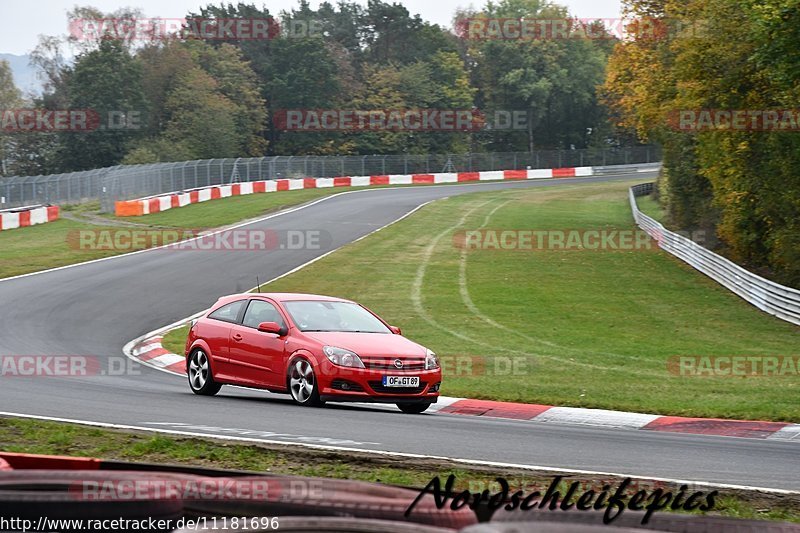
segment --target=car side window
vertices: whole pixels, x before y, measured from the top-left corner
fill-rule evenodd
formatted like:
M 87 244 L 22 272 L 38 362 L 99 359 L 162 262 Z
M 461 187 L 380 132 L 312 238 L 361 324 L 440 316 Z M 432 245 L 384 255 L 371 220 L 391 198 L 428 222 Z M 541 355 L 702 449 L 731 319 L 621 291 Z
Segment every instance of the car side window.
M 252 328 L 257 328 L 261 323 L 268 322 L 273 322 L 278 323 L 281 327 L 285 327 L 285 323 L 278 309 L 272 303 L 262 300 L 251 300 L 243 320 L 243 325 Z
M 243 306 L 246 302 L 246 300 L 241 300 L 223 306 L 218 309 L 209 315 L 209 318 L 232 323 L 236 323 Z

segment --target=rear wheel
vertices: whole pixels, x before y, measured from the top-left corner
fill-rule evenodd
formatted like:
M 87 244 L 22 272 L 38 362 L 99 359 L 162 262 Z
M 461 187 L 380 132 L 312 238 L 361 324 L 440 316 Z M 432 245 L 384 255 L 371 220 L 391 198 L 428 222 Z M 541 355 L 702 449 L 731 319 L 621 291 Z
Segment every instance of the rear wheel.
M 291 396 L 296 403 L 306 406 L 321 406 L 325 403 L 320 399 L 319 392 L 319 388 L 313 368 L 310 362 L 303 358 L 298 358 L 291 363 L 287 379 Z
M 425 402 L 423 403 L 398 403 L 397 406 L 403 413 L 410 414 L 419 414 L 427 410 L 431 406 L 431 402 Z
M 201 349 L 196 349 L 191 355 L 189 359 L 188 370 L 188 377 L 191 390 L 197 395 L 212 396 L 218 393 L 222 385 L 214 381 L 211 370 L 210 361 L 208 355 Z

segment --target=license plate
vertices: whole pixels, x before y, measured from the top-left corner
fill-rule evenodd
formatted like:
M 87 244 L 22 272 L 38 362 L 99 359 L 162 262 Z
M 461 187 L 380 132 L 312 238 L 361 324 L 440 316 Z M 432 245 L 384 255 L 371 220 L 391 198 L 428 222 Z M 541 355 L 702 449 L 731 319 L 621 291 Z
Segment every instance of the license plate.
M 383 386 L 388 387 L 418 387 L 421 379 L 417 376 L 414 377 L 410 376 L 383 376 L 382 381 Z

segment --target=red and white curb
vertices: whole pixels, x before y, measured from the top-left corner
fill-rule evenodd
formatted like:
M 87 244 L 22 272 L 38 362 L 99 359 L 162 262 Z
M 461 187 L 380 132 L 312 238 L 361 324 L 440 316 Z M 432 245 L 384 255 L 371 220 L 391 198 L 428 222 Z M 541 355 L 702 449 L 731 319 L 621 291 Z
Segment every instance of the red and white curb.
M 358 187 L 388 185 L 424 185 L 485 181 L 520 180 L 583 177 L 594 176 L 594 167 L 568 167 L 566 168 L 493 171 L 450 173 L 395 175 L 355 176 L 351 177 L 285 179 L 256 181 L 208 187 L 187 191 L 126 201 L 118 201 L 115 205 L 115 213 L 118 217 L 147 215 L 206 201 L 235 196 L 293 190 L 339 187 Z
M 131 356 L 142 364 L 178 375 L 186 375 L 186 358 L 182 356 L 172 353 L 163 348 L 162 343 L 162 336 L 150 338 L 135 345 L 131 352 Z
M 0 231 L 14 229 L 51 222 L 58 219 L 60 215 L 60 211 L 58 206 L 32 206 L 28 207 L 16 208 L 0 211 Z
M 748 421 L 721 419 L 693 418 L 595 409 L 590 409 L 446 397 L 440 397 L 438 403 L 433 405 L 429 411 L 444 414 L 530 421 L 538 423 L 600 427 L 611 429 L 621 429 L 749 438 L 800 442 L 800 424 L 764 421 Z M 162 347 L 162 336 L 158 335 L 137 342 L 128 351 L 132 358 L 145 365 L 179 376 L 186 376 L 185 357 L 171 353 Z

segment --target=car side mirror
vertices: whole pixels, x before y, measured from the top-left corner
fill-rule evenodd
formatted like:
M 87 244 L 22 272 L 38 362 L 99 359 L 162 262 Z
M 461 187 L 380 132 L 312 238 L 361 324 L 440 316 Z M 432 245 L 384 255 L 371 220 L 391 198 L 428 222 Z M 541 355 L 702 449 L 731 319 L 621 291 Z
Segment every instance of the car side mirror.
M 278 323 L 274 322 L 265 322 L 258 325 L 258 330 L 262 332 L 274 334 L 281 336 L 285 335 L 284 328 L 279 325 Z
M 400 335 L 402 335 L 402 332 L 400 328 L 396 326 L 389 326 L 389 328 L 393 334 Z

